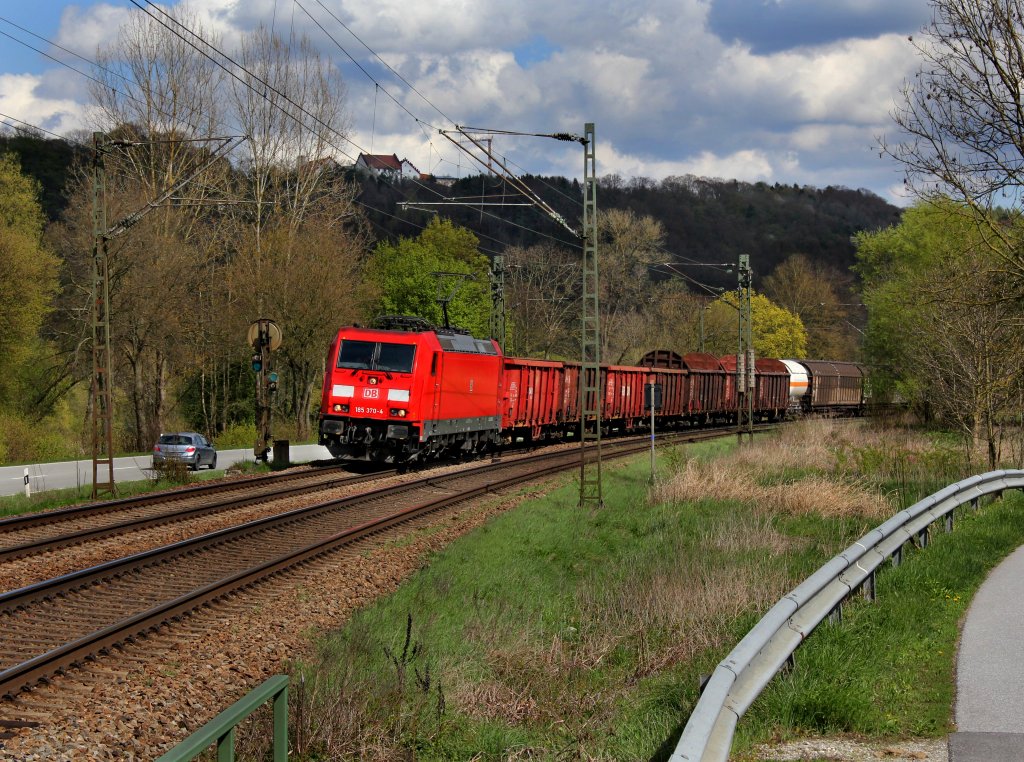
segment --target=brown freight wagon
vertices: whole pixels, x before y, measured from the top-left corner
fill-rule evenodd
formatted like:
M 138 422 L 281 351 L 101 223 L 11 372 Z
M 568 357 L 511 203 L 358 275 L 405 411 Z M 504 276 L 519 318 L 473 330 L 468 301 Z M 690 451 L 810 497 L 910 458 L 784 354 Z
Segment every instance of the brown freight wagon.
M 863 413 L 865 402 L 865 384 L 866 373 L 862 365 L 849 362 L 801 360 L 799 362 L 808 370 L 809 380 L 809 388 L 803 399 L 802 406 L 805 412 L 839 415 L 858 415 Z

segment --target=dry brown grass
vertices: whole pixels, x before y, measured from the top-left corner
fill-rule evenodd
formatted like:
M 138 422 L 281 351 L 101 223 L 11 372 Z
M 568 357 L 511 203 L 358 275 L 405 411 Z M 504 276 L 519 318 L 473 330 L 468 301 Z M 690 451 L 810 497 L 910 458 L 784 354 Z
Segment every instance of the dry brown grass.
M 881 495 L 870 485 L 860 481 L 846 481 L 841 478 L 822 476 L 812 476 L 791 483 L 778 485 L 766 488 L 764 497 L 757 505 L 757 510 L 790 515 L 815 514 L 830 518 L 858 517 L 881 522 L 894 514 L 897 509 L 888 496 Z
M 881 463 L 887 460 L 883 447 L 892 447 L 894 452 L 923 452 L 927 444 L 907 438 L 891 444 L 878 432 L 859 422 L 809 420 L 785 429 L 776 437 L 759 439 L 753 445 L 739 448 L 730 454 L 710 462 L 690 460 L 676 474 L 653 488 L 651 496 L 652 501 L 685 503 L 710 499 L 745 502 L 768 514 L 800 515 L 810 513 L 832 518 L 855 517 L 880 520 L 892 515 L 895 509 L 892 499 L 879 493 L 859 472 L 857 453 L 873 450 Z M 787 483 L 763 484 L 788 470 L 813 473 Z
M 704 650 L 723 647 L 731 636 L 728 627 L 736 617 L 753 609 L 765 611 L 797 581 L 771 560 L 799 542 L 777 532 L 770 517 L 738 513 L 712 523 L 698 539 L 696 547 L 678 542 L 675 552 L 654 563 L 623 564 L 627 571 L 616 584 L 587 586 L 580 597 L 581 610 L 590 613 L 594 625 L 579 646 L 594 654 L 606 653 L 621 642 L 630 642 L 637 651 L 637 666 L 634 677 L 640 678 L 676 663 L 689 661 Z M 721 558 L 746 556 L 744 563 L 725 564 Z

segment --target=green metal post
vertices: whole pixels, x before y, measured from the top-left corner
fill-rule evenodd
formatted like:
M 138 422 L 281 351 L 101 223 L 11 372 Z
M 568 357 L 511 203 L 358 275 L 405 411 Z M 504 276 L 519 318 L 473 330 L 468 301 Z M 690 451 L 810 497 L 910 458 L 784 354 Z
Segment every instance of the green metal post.
M 274 729 L 273 746 L 273 762 L 287 762 L 288 756 L 288 696 L 287 683 L 284 688 L 279 691 L 273 698 L 273 725 Z
M 603 503 L 601 469 L 601 388 L 600 365 L 599 292 L 597 237 L 595 130 L 593 122 L 585 125 L 584 146 L 585 155 L 584 170 L 583 253 L 582 359 L 580 376 L 581 442 L 580 506 L 602 507 Z
M 217 762 L 234 762 L 235 758 L 235 750 L 236 726 L 232 726 L 229 730 L 220 737 L 217 742 Z
M 156 762 L 189 762 L 204 753 L 211 744 L 216 744 L 218 762 L 234 762 L 235 728 L 268 700 L 272 700 L 274 733 L 273 744 L 273 762 L 288 762 L 287 722 L 288 718 L 287 697 L 288 676 L 279 675 L 270 678 L 216 717 L 165 754 L 158 758 Z

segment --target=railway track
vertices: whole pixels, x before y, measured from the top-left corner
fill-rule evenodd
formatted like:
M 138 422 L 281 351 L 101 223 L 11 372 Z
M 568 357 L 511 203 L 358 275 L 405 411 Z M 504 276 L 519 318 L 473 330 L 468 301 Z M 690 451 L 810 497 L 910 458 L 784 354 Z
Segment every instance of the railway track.
M 119 644 L 164 625 L 260 581 L 459 502 L 578 466 L 580 454 L 576 448 L 464 469 L 444 475 L 430 475 L 398 485 L 314 505 L 232 527 L 92 567 L 0 595 L 0 626 L 6 635 L 0 645 L 0 696 L 13 696 L 36 683 L 103 654 Z M 603 445 L 607 458 L 646 451 L 650 440 L 638 438 Z M 733 433 L 713 430 L 663 437 L 662 442 L 710 439 Z
M 0 520 L 0 563 L 109 536 L 214 514 L 259 503 L 370 481 L 396 473 L 393 468 L 359 476 L 349 473 L 341 466 L 330 466 L 320 470 L 262 476 L 244 480 L 196 486 L 170 492 L 156 493 L 40 513 L 20 515 Z

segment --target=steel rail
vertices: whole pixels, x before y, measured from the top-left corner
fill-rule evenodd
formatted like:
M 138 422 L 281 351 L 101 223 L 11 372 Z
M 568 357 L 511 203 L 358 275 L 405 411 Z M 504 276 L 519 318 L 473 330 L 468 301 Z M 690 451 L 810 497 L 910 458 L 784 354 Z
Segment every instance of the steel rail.
M 727 759 L 738 720 L 816 626 L 858 588 L 865 587 L 869 597 L 874 598 L 876 569 L 889 558 L 899 564 L 904 544 L 916 538 L 926 546 L 930 526 L 939 519 L 945 519 L 945 531 L 952 531 L 954 509 L 969 502 L 976 506 L 981 497 L 1013 489 L 1024 489 L 1024 470 L 1003 470 L 990 472 L 957 482 L 901 511 L 868 533 L 825 564 L 806 580 L 775 604 L 715 669 L 690 717 L 670 758 L 671 762 L 713 762 Z
M 33 513 L 25 513 L 0 519 L 0 533 L 21 529 L 27 526 L 38 526 L 115 511 L 201 495 L 214 494 L 248 488 L 265 484 L 277 483 L 309 477 L 314 470 L 262 475 L 232 481 L 219 481 L 203 484 L 192 485 L 170 491 L 154 492 L 106 501 L 73 506 L 56 510 Z M 338 465 L 320 467 L 327 471 L 342 470 L 344 466 Z
M 516 473 L 444 495 L 335 533 L 248 568 L 244 568 L 73 639 L 0 671 L 0 696 L 11 696 L 56 674 L 106 653 L 109 649 L 162 626 L 226 596 L 354 542 L 382 532 L 436 510 L 517 484 L 577 467 L 580 453 L 573 450 L 534 455 L 467 469 L 452 474 L 427 476 L 416 480 L 289 511 L 133 555 L 0 594 L 0 616 L 9 616 L 37 604 L 67 598 L 79 591 L 94 589 L 113 579 L 125 579 L 162 564 L 184 559 L 195 565 L 201 552 L 233 547 L 238 541 L 297 524 L 312 517 L 372 500 L 391 497 L 420 488 L 432 488 L 499 469 L 522 470 L 522 466 L 533 466 L 525 473 Z M 607 445 L 607 457 L 619 457 L 646 451 L 649 446 L 648 437 L 638 437 Z M 680 433 L 663 437 L 663 443 L 699 441 L 734 434 L 734 428 Z
M 283 485 L 276 481 L 270 480 L 264 484 L 269 487 L 268 491 L 237 497 L 232 497 L 188 508 L 135 518 L 115 523 L 0 548 L 0 562 L 79 544 L 87 541 L 212 514 L 256 504 L 300 495 L 315 491 L 362 483 L 395 473 L 393 469 L 369 474 L 331 477 L 307 484 L 288 486 L 289 482 L 316 476 L 314 472 L 302 472 L 298 475 L 290 475 Z M 86 518 L 99 514 L 103 515 L 118 510 L 128 510 L 141 506 L 135 505 L 108 507 L 104 510 L 68 515 L 67 520 Z M 163 503 L 178 502 L 182 491 L 163 493 L 169 499 L 149 502 L 140 505 L 151 505 Z M 35 526 L 30 523 L 17 528 L 21 530 Z M 39 522 L 41 526 L 49 526 L 54 521 Z M 261 483 L 250 483 L 243 485 L 261 487 Z M 212 490 L 214 494 L 225 490 Z M 330 473 L 341 469 L 331 469 Z
M 112 578 L 124 578 L 132 573 L 173 559 L 188 558 L 194 563 L 201 551 L 302 520 L 316 513 L 335 510 L 372 498 L 389 497 L 418 488 L 439 486 L 444 482 L 501 468 L 533 467 L 526 473 L 518 473 L 420 503 L 387 516 L 346 529 L 252 567 L 234 573 L 71 640 L 59 646 L 0 671 L 0 694 L 9 696 L 76 665 L 99 656 L 111 648 L 239 590 L 346 545 L 444 507 L 513 485 L 576 467 L 579 455 L 574 451 L 538 455 L 470 469 L 443 477 L 433 476 L 264 518 L 109 562 L 0 595 L 0 615 L 30 608 L 34 603 L 57 600 L 94 587 Z M 622 456 L 645 451 L 649 444 L 641 437 L 629 443 L 619 443 L 609 449 L 608 456 Z M 732 434 L 728 431 L 694 433 L 681 438 L 694 440 Z

